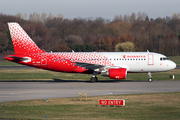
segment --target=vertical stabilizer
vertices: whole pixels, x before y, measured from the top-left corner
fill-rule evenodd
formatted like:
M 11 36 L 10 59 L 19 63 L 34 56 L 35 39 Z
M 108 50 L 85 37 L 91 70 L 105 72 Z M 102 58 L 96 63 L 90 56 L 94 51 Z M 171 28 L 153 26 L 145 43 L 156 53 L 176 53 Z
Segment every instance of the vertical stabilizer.
M 15 52 L 15 54 L 33 53 L 41 53 L 45 52 L 41 50 L 28 35 L 22 28 L 18 23 L 12 22 L 14 23 L 8 23 L 9 29 L 10 31 L 11 37 L 13 44 Z

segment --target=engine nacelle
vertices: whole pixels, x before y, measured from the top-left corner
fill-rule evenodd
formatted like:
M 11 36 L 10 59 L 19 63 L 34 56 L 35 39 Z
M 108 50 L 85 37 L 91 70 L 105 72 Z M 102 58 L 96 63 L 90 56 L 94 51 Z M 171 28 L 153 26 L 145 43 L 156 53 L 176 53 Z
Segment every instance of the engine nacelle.
M 105 72 L 101 72 L 102 77 L 103 76 L 107 76 L 113 79 L 126 79 L 127 75 L 127 71 L 126 68 L 115 68 L 113 69 L 109 69 L 109 70 Z

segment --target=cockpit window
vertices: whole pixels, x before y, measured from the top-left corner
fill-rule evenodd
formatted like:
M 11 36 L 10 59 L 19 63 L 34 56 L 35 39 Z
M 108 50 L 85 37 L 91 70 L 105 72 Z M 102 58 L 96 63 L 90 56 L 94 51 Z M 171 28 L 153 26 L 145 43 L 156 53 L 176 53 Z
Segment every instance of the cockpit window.
M 162 61 L 169 60 L 167 57 L 161 57 L 160 60 Z

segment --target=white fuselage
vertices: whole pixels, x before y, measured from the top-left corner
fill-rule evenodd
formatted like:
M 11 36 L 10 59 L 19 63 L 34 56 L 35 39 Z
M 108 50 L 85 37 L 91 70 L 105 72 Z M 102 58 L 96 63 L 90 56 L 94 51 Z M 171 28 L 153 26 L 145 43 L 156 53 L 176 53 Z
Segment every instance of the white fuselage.
M 172 61 L 167 59 L 167 57 L 161 54 L 150 52 L 108 52 L 106 53 L 101 53 L 105 56 L 108 57 L 111 63 L 113 63 L 113 66 L 118 66 L 124 68 L 126 68 L 128 72 L 156 72 L 167 71 L 175 68 L 176 66 L 176 64 Z

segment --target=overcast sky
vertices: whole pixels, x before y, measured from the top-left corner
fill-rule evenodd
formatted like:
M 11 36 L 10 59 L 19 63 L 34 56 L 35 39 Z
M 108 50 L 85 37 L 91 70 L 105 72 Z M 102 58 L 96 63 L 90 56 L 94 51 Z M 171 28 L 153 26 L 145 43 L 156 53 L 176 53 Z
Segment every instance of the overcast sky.
M 29 17 L 29 14 L 35 12 L 40 14 L 44 12 L 48 14 L 51 13 L 55 16 L 59 15 L 57 14 L 61 14 L 65 17 L 63 18 L 73 19 L 78 17 L 85 18 L 92 17 L 96 18 L 97 17 L 101 17 L 107 19 L 113 20 L 114 16 L 119 14 L 124 15 L 124 14 L 131 15 L 133 11 L 136 15 L 139 12 L 145 12 L 149 17 L 150 18 L 155 18 L 159 17 L 163 18 L 167 16 L 171 17 L 173 13 L 180 13 L 180 0 L 0 0 L 0 13 L 1 13 L 9 15 L 14 15 L 18 13 L 22 13 L 22 14 L 26 13 Z

